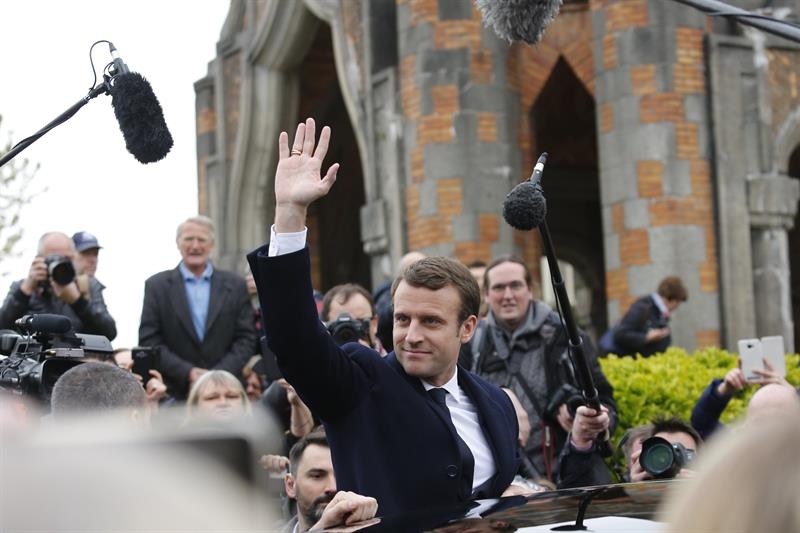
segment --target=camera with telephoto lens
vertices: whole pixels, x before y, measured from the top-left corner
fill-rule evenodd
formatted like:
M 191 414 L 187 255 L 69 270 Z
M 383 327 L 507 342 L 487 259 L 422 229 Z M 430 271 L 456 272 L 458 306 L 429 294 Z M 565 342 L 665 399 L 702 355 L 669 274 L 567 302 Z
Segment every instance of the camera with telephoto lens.
M 89 358 L 103 360 L 113 357 L 113 348 L 106 336 L 74 333 L 71 320 L 66 316 L 50 314 L 25 315 L 14 323 L 20 333 L 6 332 L 0 333 L 0 390 L 33 397 L 45 404 L 49 401 L 53 387 L 60 376 L 71 368 L 84 362 Z
M 652 475 L 655 479 L 671 479 L 675 477 L 685 465 L 693 460 L 695 456 L 695 451 L 687 448 L 682 443 L 672 443 L 661 437 L 654 436 L 645 440 L 642 444 L 642 448 L 639 461 L 644 470 Z
M 563 383 L 556 391 L 553 395 L 550 401 L 546 406 L 544 415 L 546 420 L 557 421 L 560 408 L 562 404 L 566 404 L 570 415 L 574 418 L 578 407 L 587 403 L 580 389 L 569 383 Z
M 360 340 L 369 340 L 369 333 L 370 319 L 359 320 L 352 317 L 346 313 L 342 313 L 334 320 L 327 322 L 325 325 L 329 333 L 337 345 L 341 346 L 350 342 L 357 342 Z
M 45 262 L 48 274 L 48 280 L 52 280 L 57 284 L 61 286 L 65 286 L 75 280 L 76 272 L 72 260 L 68 257 L 55 254 L 46 257 Z

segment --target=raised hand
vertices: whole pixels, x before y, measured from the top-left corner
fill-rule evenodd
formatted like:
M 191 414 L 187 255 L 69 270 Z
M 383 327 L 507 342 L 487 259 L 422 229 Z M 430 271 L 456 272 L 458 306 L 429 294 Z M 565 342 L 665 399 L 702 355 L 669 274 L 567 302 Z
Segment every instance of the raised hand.
M 276 212 L 275 218 L 276 232 L 281 233 L 302 231 L 305 225 L 307 207 L 314 201 L 326 195 L 335 181 L 339 165 L 338 163 L 333 164 L 321 179 L 321 166 L 328 149 L 331 129 L 326 126 L 322 129 L 318 144 L 315 139 L 315 121 L 309 117 L 305 123 L 298 124 L 290 151 L 287 132 L 282 132 L 279 137 L 279 161 L 275 176 Z
M 746 379 L 741 369 L 741 358 L 737 358 L 737 366 L 726 373 L 726 374 L 722 382 L 717 386 L 717 393 L 721 396 L 726 396 L 744 388 L 749 384 Z

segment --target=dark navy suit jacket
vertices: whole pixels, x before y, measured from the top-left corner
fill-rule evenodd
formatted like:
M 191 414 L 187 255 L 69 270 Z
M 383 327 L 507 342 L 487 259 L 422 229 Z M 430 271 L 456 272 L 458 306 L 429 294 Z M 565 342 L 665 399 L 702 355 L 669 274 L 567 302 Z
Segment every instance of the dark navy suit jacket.
M 338 490 L 349 490 L 378 499 L 380 513 L 386 515 L 458 503 L 466 498 L 459 491 L 461 461 L 456 442 L 446 423 L 427 397 L 420 379 L 407 375 L 393 353 L 384 358 L 370 348 L 352 343 L 340 348 L 333 342 L 320 321 L 312 295 L 308 249 L 269 259 L 266 245 L 248 256 L 258 289 L 269 346 L 274 351 L 283 374 L 314 413 L 323 420 L 330 444 Z M 510 400 L 499 388 L 458 367 L 458 383 L 475 405 L 485 434 L 494 456 L 497 471 L 480 497 L 498 497 L 511 482 L 518 469 L 517 446 L 517 420 Z

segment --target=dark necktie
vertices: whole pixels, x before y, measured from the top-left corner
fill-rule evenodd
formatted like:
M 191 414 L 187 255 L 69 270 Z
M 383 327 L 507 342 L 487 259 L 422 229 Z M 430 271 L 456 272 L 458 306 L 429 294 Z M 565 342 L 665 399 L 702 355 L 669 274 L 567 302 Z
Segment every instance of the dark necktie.
M 460 491 L 463 499 L 469 499 L 472 493 L 473 478 L 474 472 L 474 458 L 468 446 L 459 435 L 452 421 L 449 409 L 446 404 L 446 400 L 447 390 L 443 388 L 432 388 L 427 392 L 433 401 L 439 408 L 444 410 L 443 413 L 450 429 L 456 441 L 461 459 L 461 484 Z

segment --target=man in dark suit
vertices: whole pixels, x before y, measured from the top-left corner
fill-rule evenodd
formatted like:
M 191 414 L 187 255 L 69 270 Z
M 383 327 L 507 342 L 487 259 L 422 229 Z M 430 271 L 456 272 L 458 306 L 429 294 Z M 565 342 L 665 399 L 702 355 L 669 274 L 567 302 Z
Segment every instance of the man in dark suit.
M 339 164 L 334 164 L 320 181 L 320 168 L 329 143 L 330 129 L 324 127 L 315 152 L 314 120 L 299 124 L 290 156 L 287 133 L 280 134 L 280 161 L 275 175 L 276 209 L 271 242 L 248 256 L 258 287 L 269 342 L 283 373 L 309 407 L 323 420 L 331 447 L 338 488 L 377 498 L 381 515 L 454 504 L 475 497 L 499 497 L 507 490 L 519 467 L 516 452 L 517 420 L 509 397 L 499 389 L 456 365 L 460 347 L 470 339 L 476 325 L 480 299 L 479 287 L 467 268 L 452 259 L 437 257 L 417 261 L 392 286 L 395 319 L 393 333 L 395 351 L 383 358 L 373 349 L 354 342 L 338 347 L 320 322 L 312 295 L 309 254 L 305 244 L 307 206 L 327 193 L 335 180 Z
M 185 398 L 190 386 L 201 375 L 210 369 L 226 370 L 237 376 L 246 362 L 257 350 L 257 338 L 253 323 L 252 310 L 244 279 L 236 274 L 214 268 L 209 259 L 214 243 L 214 224 L 208 217 L 196 216 L 188 219 L 178 226 L 177 243 L 182 259 L 178 267 L 152 276 L 146 282 L 139 336 L 140 346 L 161 346 L 161 369 L 171 393 L 178 399 Z
M 661 280 L 657 292 L 639 298 L 632 304 L 615 329 L 614 338 L 617 349 L 617 355 L 627 355 L 634 356 L 640 353 L 644 358 L 665 351 L 671 344 L 671 330 L 669 326 L 669 321 L 672 313 L 684 302 L 688 300 L 688 292 L 681 279 L 676 276 L 669 276 Z

